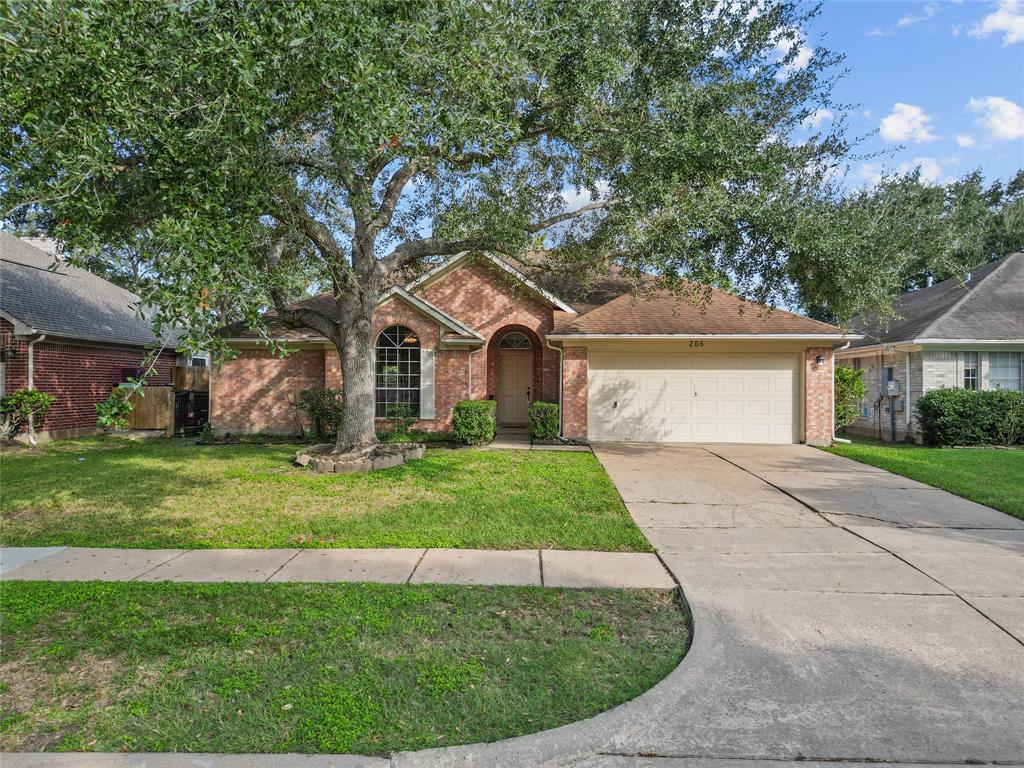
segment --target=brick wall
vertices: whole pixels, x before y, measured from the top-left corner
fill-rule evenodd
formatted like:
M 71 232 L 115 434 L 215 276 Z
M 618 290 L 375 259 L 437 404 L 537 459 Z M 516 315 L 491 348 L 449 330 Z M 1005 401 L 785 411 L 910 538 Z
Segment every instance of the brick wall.
M 92 345 L 63 342 L 41 341 L 34 345 L 34 389 L 56 396 L 56 400 L 43 425 L 43 431 L 53 436 L 77 434 L 90 431 L 95 427 L 96 417 L 95 405 L 105 400 L 116 385 L 123 382 L 122 369 L 139 367 L 147 353 L 142 348 Z M 4 392 L 8 393 L 25 388 L 28 382 L 28 341 L 15 339 L 12 326 L 8 321 L 0 319 L 0 347 L 15 346 L 15 357 L 4 365 Z M 147 383 L 154 385 L 170 385 L 175 353 L 164 353 L 157 362 L 153 374 Z
M 497 396 L 497 343 L 490 344 L 511 330 L 530 331 L 529 335 L 539 348 L 535 362 L 533 399 L 556 401 L 558 394 L 558 353 L 543 345 L 543 339 L 553 330 L 553 310 L 487 261 L 462 265 L 419 291 L 423 298 L 482 335 L 488 343 L 485 349 L 472 356 L 473 400 Z
M 325 351 L 321 348 L 299 350 L 284 358 L 280 358 L 265 349 L 240 349 L 238 356 L 214 369 L 211 378 L 211 427 L 220 431 L 248 433 L 261 432 L 292 434 L 297 432 L 294 410 L 289 401 L 289 396 L 303 389 L 323 386 L 325 381 Z
M 812 445 L 831 445 L 833 434 L 833 350 L 829 347 L 812 347 L 805 350 L 804 357 L 804 411 L 805 441 Z M 823 364 L 818 365 L 816 359 L 819 355 L 824 358 Z
M 563 353 L 563 435 L 568 438 L 586 439 L 587 435 L 588 373 L 588 351 L 586 347 L 574 346 L 566 346 Z

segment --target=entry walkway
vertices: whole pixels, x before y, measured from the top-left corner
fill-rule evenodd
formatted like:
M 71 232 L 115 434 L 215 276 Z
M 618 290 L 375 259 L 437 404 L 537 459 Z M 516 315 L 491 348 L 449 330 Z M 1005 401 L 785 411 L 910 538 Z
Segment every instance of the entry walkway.
M 588 588 L 598 587 L 671 589 L 677 586 L 656 555 L 645 553 L 545 550 L 393 549 L 213 549 L 206 550 L 71 548 L 4 548 L 0 553 L 0 577 L 4 580 L 192 582 L 353 582 L 484 585 L 522 585 Z

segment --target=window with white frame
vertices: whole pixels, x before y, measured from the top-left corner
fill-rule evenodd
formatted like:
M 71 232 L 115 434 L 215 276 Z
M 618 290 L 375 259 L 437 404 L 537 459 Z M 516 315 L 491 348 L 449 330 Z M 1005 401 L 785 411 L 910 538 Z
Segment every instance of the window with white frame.
M 419 339 L 415 333 L 405 326 L 395 325 L 384 329 L 378 336 L 375 347 L 375 394 L 375 416 L 379 418 L 394 418 L 407 415 L 416 417 L 420 416 L 420 372 L 421 352 Z
M 976 352 L 963 352 L 963 389 L 976 390 L 979 388 L 979 354 Z
M 1022 352 L 989 352 L 988 357 L 989 366 L 988 383 L 990 388 L 1020 391 L 1022 387 Z
M 520 332 L 513 331 L 506 334 L 500 339 L 499 346 L 500 349 L 531 349 L 532 345 L 528 337 Z

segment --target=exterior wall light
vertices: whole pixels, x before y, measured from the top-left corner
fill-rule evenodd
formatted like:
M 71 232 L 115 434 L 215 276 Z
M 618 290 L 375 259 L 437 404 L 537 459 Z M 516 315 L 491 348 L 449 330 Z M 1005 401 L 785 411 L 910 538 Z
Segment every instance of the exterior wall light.
M 818 355 L 816 358 L 816 365 L 820 367 L 824 364 L 825 359 L 823 355 Z

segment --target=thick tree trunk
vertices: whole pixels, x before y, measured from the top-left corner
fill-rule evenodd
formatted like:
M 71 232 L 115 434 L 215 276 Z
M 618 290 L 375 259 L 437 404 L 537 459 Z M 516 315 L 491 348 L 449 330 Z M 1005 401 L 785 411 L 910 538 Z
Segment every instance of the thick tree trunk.
M 375 381 L 373 357 L 372 319 L 380 294 L 381 279 L 378 264 L 361 255 L 372 252 L 372 243 L 365 245 L 361 254 L 357 246 L 353 255 L 353 262 L 360 279 L 358 290 L 341 292 L 336 297 L 339 319 L 340 338 L 336 342 L 341 360 L 344 403 L 342 422 L 338 431 L 335 452 L 365 451 L 378 443 L 375 427 Z

